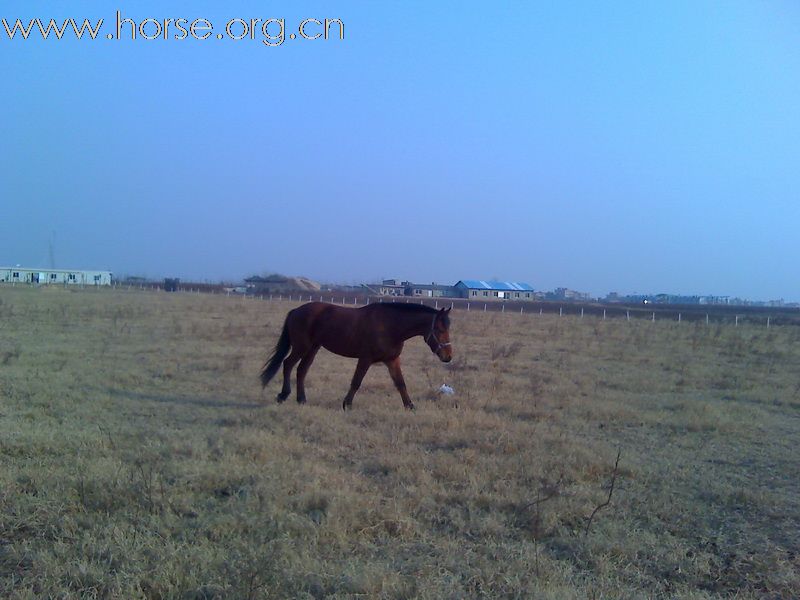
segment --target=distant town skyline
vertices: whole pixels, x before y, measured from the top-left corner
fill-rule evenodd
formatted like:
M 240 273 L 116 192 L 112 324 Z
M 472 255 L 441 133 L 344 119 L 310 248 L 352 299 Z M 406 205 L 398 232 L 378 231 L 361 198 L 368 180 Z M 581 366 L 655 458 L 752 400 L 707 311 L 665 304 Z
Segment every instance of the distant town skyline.
M 14 266 L 0 265 L 0 283 L 43 284 L 113 284 L 163 284 L 164 288 L 200 284 L 213 286 L 220 285 L 232 285 L 238 288 L 243 282 L 248 285 L 264 283 L 270 288 L 276 281 L 284 282 L 282 287 L 293 290 L 292 284 L 306 290 L 333 289 L 366 289 L 376 294 L 408 295 L 407 288 L 421 288 L 415 291 L 432 290 L 432 298 L 442 294 L 433 291 L 454 288 L 463 282 L 469 283 L 471 278 L 461 278 L 452 283 L 445 281 L 424 282 L 401 278 L 380 278 L 371 281 L 343 280 L 329 280 L 317 281 L 303 276 L 270 272 L 238 278 L 211 279 L 207 278 L 156 277 L 137 274 L 115 274 L 111 271 L 96 271 L 55 267 L 31 267 L 18 264 Z M 482 285 L 499 283 L 503 286 L 497 288 L 511 291 L 530 290 L 534 294 L 525 294 L 519 300 L 546 300 L 623 302 L 627 303 L 649 300 L 655 303 L 688 304 L 730 304 L 797 307 L 800 303 L 782 297 L 767 299 L 703 293 L 680 294 L 666 291 L 656 292 L 617 292 L 593 293 L 562 286 L 547 289 L 534 287 L 523 281 L 502 281 L 495 278 L 476 279 Z
M 0 26 L 0 66 L 11 85 L 0 101 L 3 141 L 0 145 L 0 263 L 48 266 L 52 249 L 56 265 L 134 275 L 218 281 L 273 271 L 325 281 L 353 282 L 400 276 L 425 282 L 487 277 L 527 281 L 539 290 L 563 287 L 590 292 L 708 294 L 745 298 L 800 300 L 799 261 L 800 117 L 800 4 L 790 2 L 548 3 L 407 2 L 399 3 L 302 1 L 284 5 L 255 2 L 169 7 L 151 0 L 102 8 L 95 2 L 50 3 L 14 0 L 4 3 L 3 19 L 104 19 L 111 28 L 117 10 L 133 21 L 204 18 L 218 27 L 209 39 L 117 39 L 104 28 L 97 39 L 10 37 Z M 314 40 L 289 37 L 273 48 L 256 39 L 229 40 L 220 24 L 276 17 L 285 19 L 288 34 L 308 19 L 341 21 L 343 34 Z
M 770 297 L 758 296 L 754 297 L 731 294 L 700 291 L 679 292 L 665 289 L 651 290 L 636 289 L 626 290 L 619 288 L 593 291 L 574 286 L 560 285 L 541 287 L 536 285 L 527 279 L 517 278 L 504 278 L 496 276 L 486 277 L 463 277 L 426 280 L 417 278 L 380 276 L 364 279 L 345 277 L 327 279 L 309 276 L 303 273 L 290 273 L 277 269 L 264 269 L 246 272 L 238 276 L 211 277 L 203 275 L 189 275 L 178 273 L 149 273 L 144 271 L 124 272 L 108 269 L 118 281 L 133 278 L 140 278 L 151 282 L 173 277 L 186 281 L 201 283 L 240 283 L 249 277 L 260 275 L 279 274 L 291 277 L 305 277 L 323 284 L 353 286 L 375 284 L 387 279 L 405 280 L 418 284 L 454 285 L 460 280 L 475 279 L 490 281 L 518 281 L 528 283 L 538 292 L 554 292 L 561 289 L 580 293 L 596 299 L 603 299 L 616 294 L 629 297 L 654 297 L 660 295 L 688 297 L 702 297 L 725 298 L 744 302 L 767 303 L 780 301 L 789 304 L 797 304 L 800 299 L 783 296 Z M 16 266 L 22 268 L 48 270 L 50 265 L 40 263 L 35 264 L 9 263 L 0 263 L 0 267 L 11 267 Z M 79 270 L 85 270 L 82 266 L 70 265 L 56 266 L 55 270 L 68 270 L 72 268 Z

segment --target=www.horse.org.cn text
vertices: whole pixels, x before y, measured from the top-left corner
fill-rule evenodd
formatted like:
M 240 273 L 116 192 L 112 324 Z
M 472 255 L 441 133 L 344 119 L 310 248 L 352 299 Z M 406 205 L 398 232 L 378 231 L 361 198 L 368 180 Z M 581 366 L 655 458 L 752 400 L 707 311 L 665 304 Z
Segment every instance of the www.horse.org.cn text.
M 103 18 L 97 20 L 68 18 L 59 22 L 54 19 L 0 19 L 3 34 L 10 40 L 26 40 L 39 38 L 45 40 L 61 40 L 66 37 L 81 40 L 132 40 L 157 41 L 210 40 L 257 41 L 268 47 L 282 46 L 287 40 L 344 40 L 344 23 L 339 18 L 306 18 L 300 21 L 295 28 L 287 33 L 287 24 L 284 18 L 233 18 L 218 28 L 210 20 L 203 18 L 146 18 L 138 21 L 122 15 L 118 10 L 112 25 L 107 24 Z

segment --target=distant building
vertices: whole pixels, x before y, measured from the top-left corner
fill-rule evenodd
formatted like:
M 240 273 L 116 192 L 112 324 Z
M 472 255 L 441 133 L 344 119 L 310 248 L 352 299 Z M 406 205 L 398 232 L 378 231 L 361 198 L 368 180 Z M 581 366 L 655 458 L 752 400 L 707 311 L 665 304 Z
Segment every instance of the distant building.
M 611 303 L 642 304 L 643 303 L 681 305 L 747 305 L 766 304 L 752 301 L 733 298 L 726 296 L 713 296 L 685 295 L 664 293 L 654 294 L 637 294 L 621 295 L 615 292 L 611 292 L 605 297 L 604 302 Z
M 108 271 L 80 270 L 66 269 L 49 269 L 14 267 L 0 267 L 0 283 L 22 283 L 43 285 L 45 284 L 80 285 L 105 286 L 112 284 L 112 273 Z
M 577 301 L 588 301 L 590 298 L 589 294 L 561 287 L 555 290 L 548 299 L 554 300 Z
M 259 276 L 248 277 L 244 280 L 246 285 L 246 290 L 248 294 L 279 294 L 295 292 L 319 291 L 321 288 L 320 284 L 304 277 L 289 277 L 277 274 L 273 274 L 265 277 Z
M 381 295 L 388 296 L 434 297 L 454 297 L 454 286 L 437 284 L 436 283 L 426 284 L 413 283 L 409 281 L 403 281 L 396 279 L 383 279 L 380 285 L 376 284 L 365 286 L 370 290 L 374 290 Z
M 401 296 L 405 295 L 405 287 L 411 283 L 406 281 L 401 281 L 397 279 L 383 279 L 380 285 L 375 286 L 380 295 L 389 296 Z
M 520 282 L 488 281 L 480 280 L 460 280 L 453 287 L 456 297 L 477 300 L 534 300 L 534 290 L 529 284 Z
M 432 297 L 436 298 L 441 297 L 455 297 L 454 287 L 449 285 L 442 285 L 433 283 L 431 284 L 409 284 L 405 289 L 405 295 L 408 295 L 418 297 Z

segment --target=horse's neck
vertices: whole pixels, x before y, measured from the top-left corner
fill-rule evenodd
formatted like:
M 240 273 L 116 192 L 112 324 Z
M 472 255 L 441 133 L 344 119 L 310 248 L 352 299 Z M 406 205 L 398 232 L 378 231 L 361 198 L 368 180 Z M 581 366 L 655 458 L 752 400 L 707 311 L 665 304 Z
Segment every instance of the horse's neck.
M 413 319 L 409 319 L 407 323 L 401 328 L 400 334 L 404 340 L 406 340 L 419 335 L 426 335 L 431 326 L 432 316 L 424 313 L 416 315 L 415 314 Z

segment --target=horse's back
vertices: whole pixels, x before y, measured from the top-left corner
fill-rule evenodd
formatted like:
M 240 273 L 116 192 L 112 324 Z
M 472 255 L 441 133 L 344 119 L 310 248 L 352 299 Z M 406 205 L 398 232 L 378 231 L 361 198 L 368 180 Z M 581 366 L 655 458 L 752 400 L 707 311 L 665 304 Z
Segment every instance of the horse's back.
M 295 340 L 306 339 L 311 343 L 320 343 L 319 337 L 329 338 L 350 330 L 355 326 L 358 317 L 357 310 L 322 302 L 309 302 L 291 310 L 287 316 L 287 325 L 292 335 Z
M 309 302 L 292 310 L 287 317 L 287 324 L 293 346 L 303 348 L 323 347 L 336 354 L 354 358 L 371 358 L 379 362 L 395 356 L 402 350 L 403 338 L 400 334 L 403 317 L 408 315 L 407 311 L 394 310 L 388 305 L 375 303 L 358 308 L 341 306 L 320 302 Z
M 355 317 L 356 309 L 345 307 L 323 302 L 314 301 L 302 305 L 290 311 L 288 317 L 293 320 L 310 322 L 321 318 L 326 319 L 345 319 Z
M 358 309 L 344 307 L 321 302 L 311 302 L 293 309 L 287 317 L 287 323 L 293 343 L 303 347 L 310 347 L 321 346 L 337 354 L 352 357 L 358 357 L 363 350 L 360 342 L 361 334 L 362 312 Z

